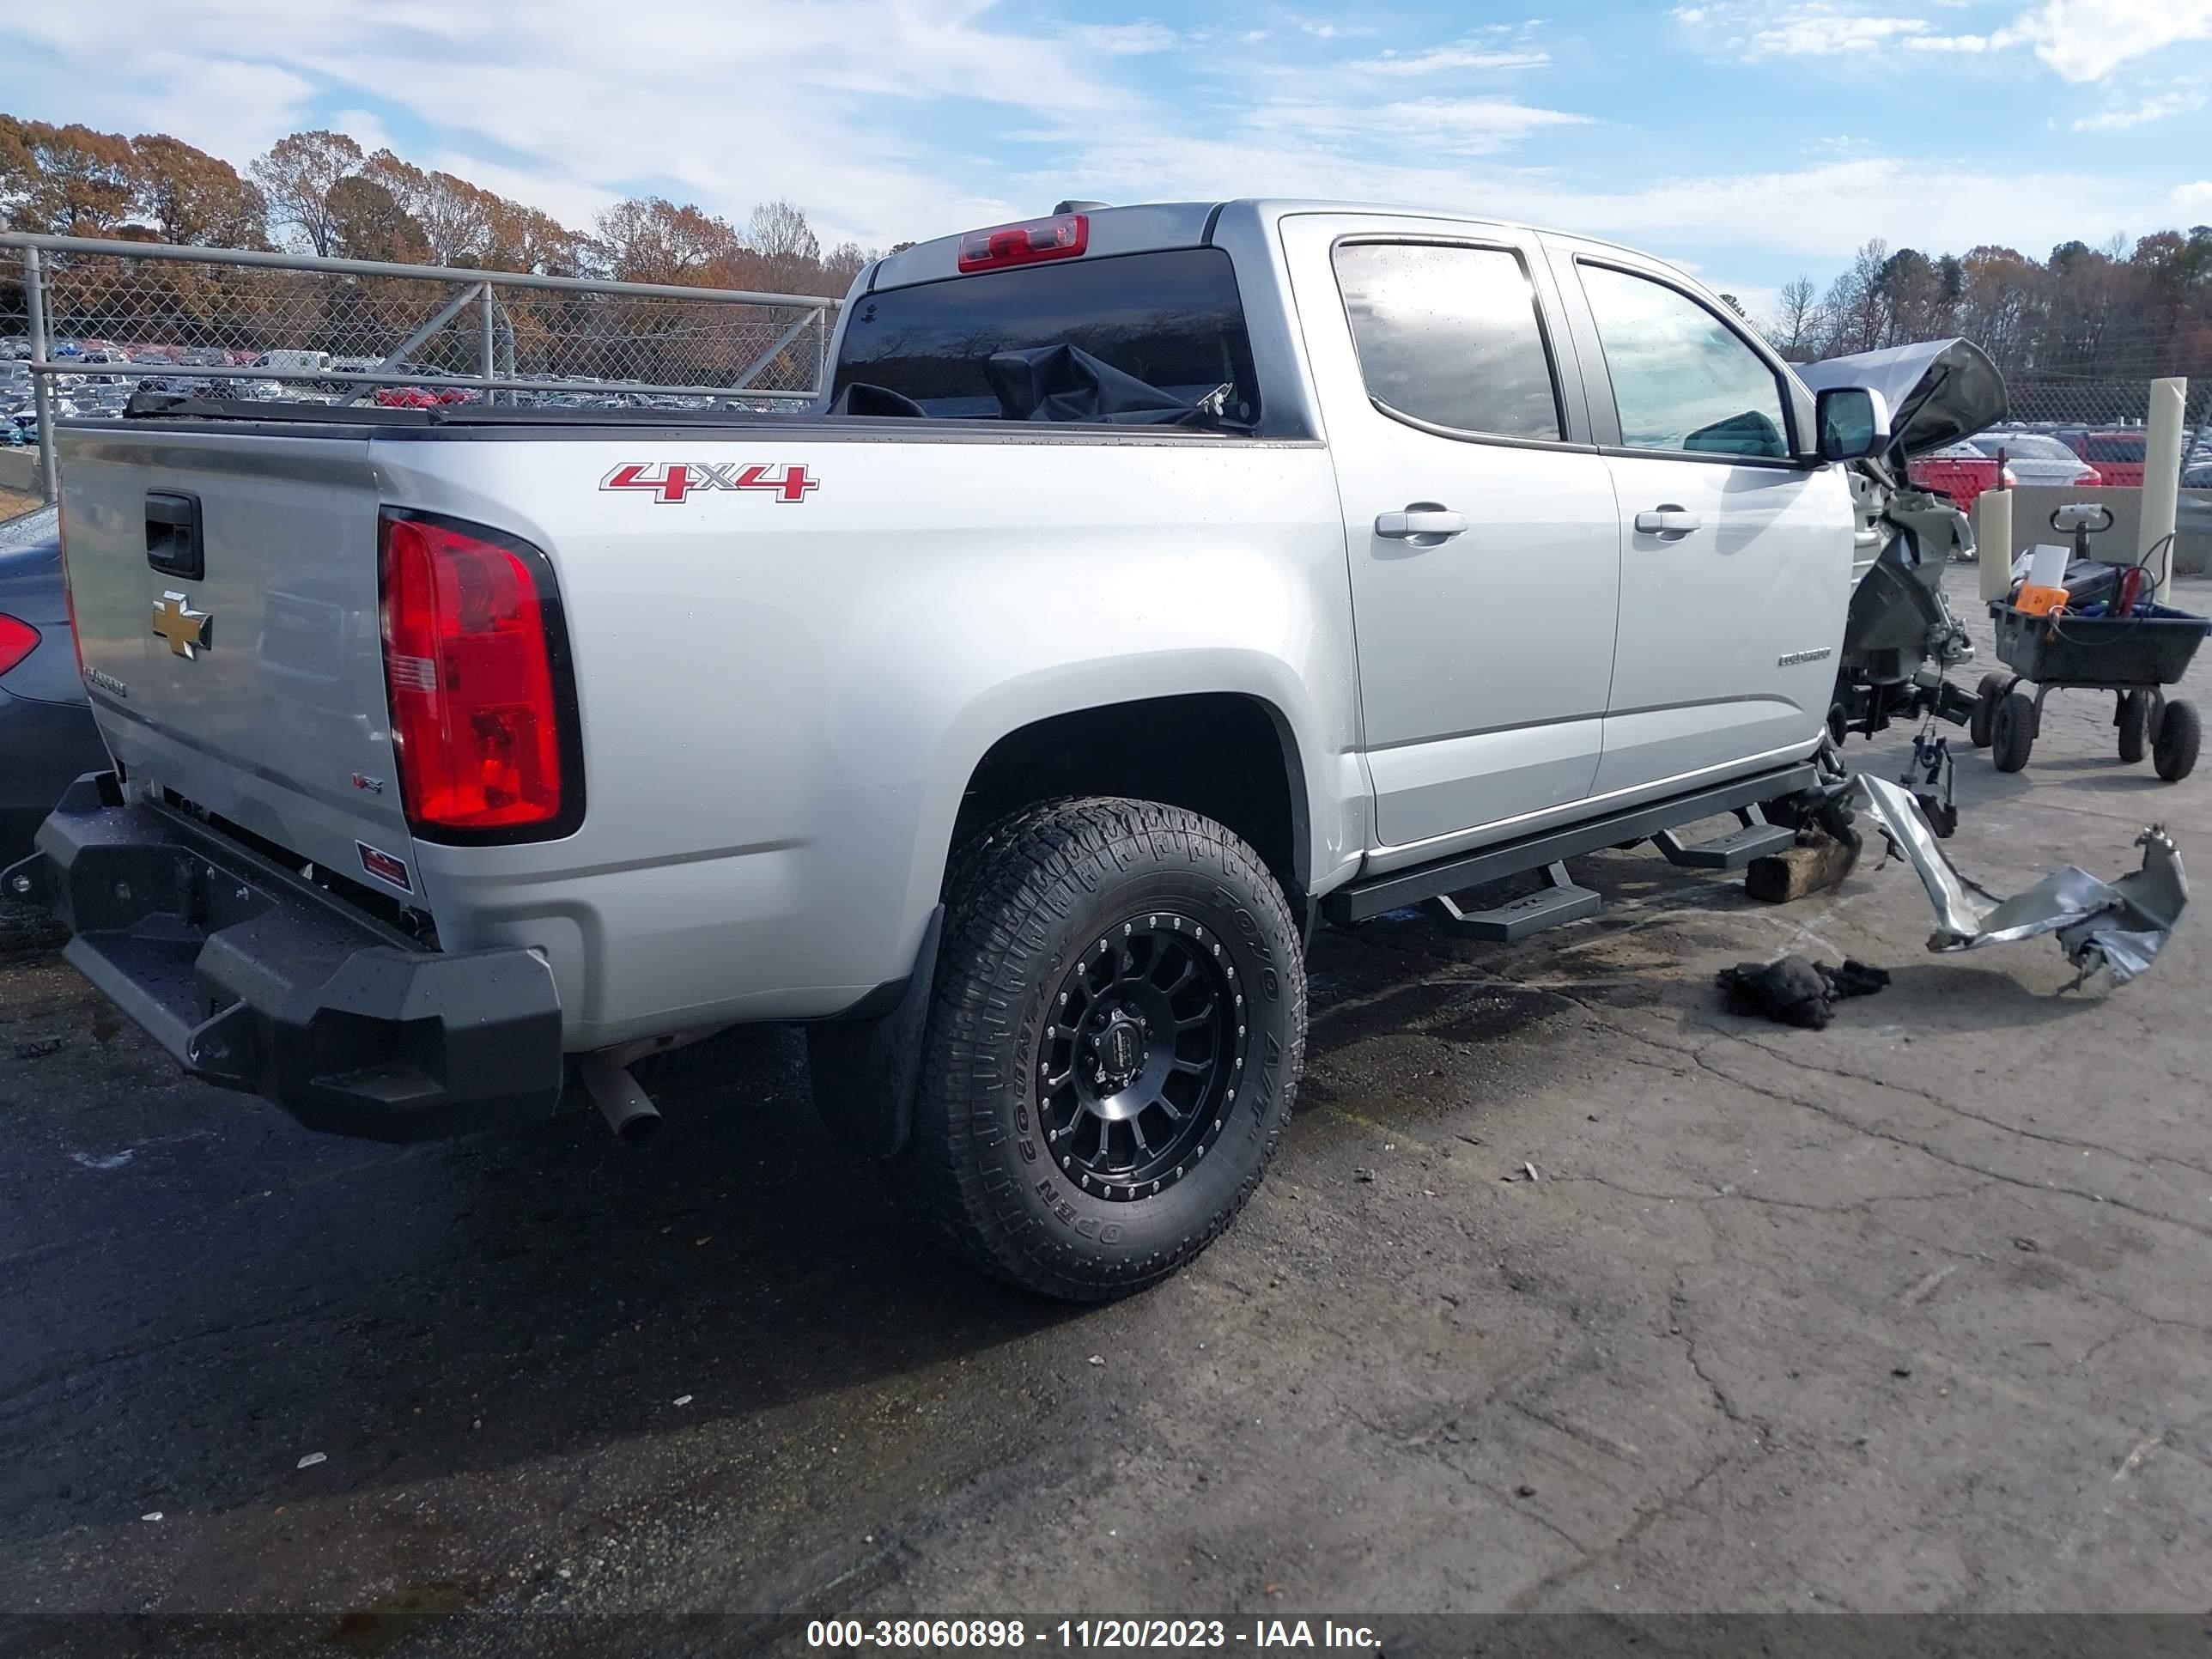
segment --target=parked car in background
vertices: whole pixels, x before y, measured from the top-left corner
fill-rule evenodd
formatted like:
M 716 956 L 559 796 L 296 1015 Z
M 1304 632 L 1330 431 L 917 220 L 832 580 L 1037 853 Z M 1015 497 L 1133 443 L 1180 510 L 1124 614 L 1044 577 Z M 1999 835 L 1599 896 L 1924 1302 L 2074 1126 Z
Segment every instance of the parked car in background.
M 2118 487 L 2140 488 L 2143 483 L 2147 436 L 2144 428 L 2093 428 L 2061 434 L 2061 437 L 2084 460 L 2097 468 L 2106 483 Z
M 2002 466 L 1992 454 L 1984 454 L 1970 441 L 1961 441 L 1912 459 L 1908 467 L 1909 481 L 1922 489 L 1942 494 L 1961 509 L 1969 508 L 1976 497 L 1987 489 L 2016 485 L 2018 479 L 2008 465 Z
M 1966 441 L 1969 446 L 1993 460 L 2001 460 L 2011 469 L 2019 485 L 2029 487 L 2094 487 L 2110 481 L 2058 438 L 2033 431 L 2002 429 L 1979 434 Z
M 2109 481 L 2057 438 L 2041 433 L 2008 428 L 1985 432 L 1914 459 L 1910 467 L 1911 483 L 1947 495 L 1963 510 L 1986 489 L 2019 486 L 2094 487 Z
M 37 829 L 70 783 L 86 772 L 106 770 L 111 763 L 89 711 L 72 641 L 62 574 L 57 508 L 45 507 L 0 522 L 0 862 L 27 854 Z

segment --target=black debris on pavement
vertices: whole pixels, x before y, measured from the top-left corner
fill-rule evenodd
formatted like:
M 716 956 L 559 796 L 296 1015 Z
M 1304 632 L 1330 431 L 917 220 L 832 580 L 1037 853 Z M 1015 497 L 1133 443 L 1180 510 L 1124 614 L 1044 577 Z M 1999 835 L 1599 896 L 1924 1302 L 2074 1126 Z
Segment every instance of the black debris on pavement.
M 1726 994 L 1731 1012 L 1762 1016 L 1779 1023 L 1814 1030 L 1825 1028 L 1832 1018 L 1832 1005 L 1842 999 L 1871 994 L 1889 984 L 1889 972 L 1847 957 L 1839 967 L 1815 963 L 1793 953 L 1765 963 L 1741 963 L 1717 975 L 1717 982 Z

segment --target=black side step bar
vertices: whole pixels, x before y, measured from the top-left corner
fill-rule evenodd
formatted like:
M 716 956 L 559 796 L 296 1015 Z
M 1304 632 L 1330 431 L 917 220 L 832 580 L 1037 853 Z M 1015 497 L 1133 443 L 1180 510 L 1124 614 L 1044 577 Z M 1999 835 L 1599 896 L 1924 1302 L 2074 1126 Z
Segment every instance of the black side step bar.
M 1544 867 L 1546 884 L 1534 892 L 1486 909 L 1463 909 L 1449 894 L 1437 896 L 1426 902 L 1443 923 L 1470 937 L 1491 942 L 1513 943 L 1532 933 L 1589 917 L 1602 908 L 1601 895 L 1572 883 L 1563 863 L 1554 861 Z
M 1818 769 L 1809 760 L 1444 860 L 1348 884 L 1322 897 L 1322 916 L 1340 927 L 1357 924 L 1427 899 L 1453 894 L 1587 853 L 1645 839 L 1693 822 L 1808 789 L 1818 781 Z
M 1795 843 L 1795 830 L 1769 823 L 1757 805 L 1735 809 L 1741 827 L 1736 830 L 1702 843 L 1684 843 L 1673 830 L 1662 831 L 1652 839 L 1668 861 L 1680 866 L 1725 871 L 1743 869 L 1757 858 L 1784 850 Z

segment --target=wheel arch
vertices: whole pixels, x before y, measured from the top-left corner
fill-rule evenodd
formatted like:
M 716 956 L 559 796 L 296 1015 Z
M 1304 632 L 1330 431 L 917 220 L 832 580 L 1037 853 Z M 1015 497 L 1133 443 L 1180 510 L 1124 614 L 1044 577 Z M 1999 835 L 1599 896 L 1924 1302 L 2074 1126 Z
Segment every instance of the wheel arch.
M 1314 810 L 1308 773 L 1296 731 L 1285 711 L 1273 699 L 1243 690 L 1168 693 L 1085 705 L 1028 720 L 997 738 L 971 766 L 941 852 L 947 870 L 968 838 L 1008 813 L 1036 801 L 1066 795 L 1118 795 L 1183 807 L 1225 825 L 1257 850 L 1302 917 L 1315 881 Z

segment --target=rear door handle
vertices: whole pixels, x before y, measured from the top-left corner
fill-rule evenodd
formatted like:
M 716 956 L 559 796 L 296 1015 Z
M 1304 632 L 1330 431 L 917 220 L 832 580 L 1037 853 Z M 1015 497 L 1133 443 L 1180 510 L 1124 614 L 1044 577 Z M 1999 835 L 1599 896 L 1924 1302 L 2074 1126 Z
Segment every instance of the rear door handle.
M 148 564 L 157 572 L 182 580 L 198 581 L 204 577 L 204 549 L 200 501 L 196 495 L 177 492 L 149 491 L 144 501 L 144 535 Z
M 1638 512 L 1635 516 L 1634 526 L 1638 532 L 1653 534 L 1681 534 L 1698 531 L 1702 526 L 1701 515 L 1670 504 L 1657 508 Z
M 1375 521 L 1375 534 L 1384 538 L 1404 539 L 1433 536 L 1443 539 L 1466 532 L 1469 525 L 1464 514 L 1443 508 L 1410 507 L 1404 511 L 1380 513 Z

